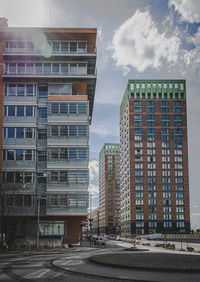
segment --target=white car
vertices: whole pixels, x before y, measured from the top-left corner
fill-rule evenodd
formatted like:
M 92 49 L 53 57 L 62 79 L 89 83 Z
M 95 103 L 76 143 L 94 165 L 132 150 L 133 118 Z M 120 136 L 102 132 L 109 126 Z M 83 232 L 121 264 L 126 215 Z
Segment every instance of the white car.
M 104 241 L 103 237 L 99 237 L 96 241 L 95 243 L 98 245 L 105 245 L 105 239 Z

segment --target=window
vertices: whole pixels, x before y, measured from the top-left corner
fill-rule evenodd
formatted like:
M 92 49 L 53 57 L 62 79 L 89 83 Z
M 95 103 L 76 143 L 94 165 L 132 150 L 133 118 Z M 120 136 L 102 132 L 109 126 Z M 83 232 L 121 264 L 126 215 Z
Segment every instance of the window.
M 86 104 L 84 103 L 78 103 L 78 113 L 81 114 L 86 114 L 87 112 Z
M 30 137 L 30 139 L 33 138 L 33 134 L 32 130 L 35 130 L 31 128 L 25 128 L 25 138 L 29 139 Z
M 15 116 L 15 106 L 8 106 L 8 116 Z
M 18 63 L 18 74 L 24 74 L 25 72 L 25 63 Z
M 87 129 L 85 125 L 79 125 L 78 128 L 78 136 L 87 136 Z
M 16 150 L 16 160 L 18 161 L 19 160 L 23 160 L 23 150 Z
M 26 85 L 26 96 L 33 96 L 34 93 L 34 89 L 33 85 Z
M 135 121 L 134 124 L 135 128 L 136 127 L 142 126 L 142 121 Z
M 77 52 L 77 42 L 70 42 L 70 52 L 75 53 Z
M 61 42 L 61 52 L 63 53 L 67 53 L 68 51 L 68 42 Z
M 39 98 L 43 98 L 47 97 L 48 93 L 48 86 L 39 86 L 38 94 Z
M 52 148 L 51 151 L 51 158 L 54 159 L 58 159 L 58 148 Z
M 24 96 L 25 94 L 25 86 L 23 85 L 17 85 L 17 96 Z
M 68 114 L 68 104 L 66 103 L 61 103 L 60 106 L 60 114 Z
M 52 68 L 53 74 L 59 74 L 59 64 L 57 63 L 53 63 L 53 67 Z
M 24 138 L 24 128 L 16 128 L 16 138 Z
M 69 128 L 69 136 L 77 136 L 77 127 L 74 125 L 70 125 Z
M 77 157 L 76 148 L 69 148 L 69 159 L 76 159 Z
M 42 107 L 40 108 L 38 108 L 38 118 L 47 118 L 47 109 L 45 106 L 44 108 Z
M 49 63 L 45 63 L 44 66 L 44 74 L 51 74 L 51 64 Z
M 33 74 L 33 63 L 27 63 L 26 66 L 26 73 L 29 74 Z
M 33 116 L 33 106 L 26 106 L 26 116 Z
M 24 116 L 24 106 L 17 106 L 17 116 Z
M 14 150 L 7 150 L 7 160 L 14 160 Z
M 25 160 L 30 160 L 31 162 L 32 158 L 32 150 L 25 150 Z
M 76 105 L 78 104 L 74 103 L 70 103 L 69 106 L 69 113 L 72 114 L 76 114 Z
M 51 114 L 58 114 L 59 112 L 59 104 L 57 103 L 52 103 L 51 106 Z
M 53 53 L 58 53 L 60 50 L 59 42 L 54 42 L 53 41 L 52 46 Z
M 61 125 L 60 128 L 60 136 L 68 136 L 68 126 L 64 125 Z
M 15 128 L 13 128 L 9 127 L 8 130 L 8 138 L 15 138 Z

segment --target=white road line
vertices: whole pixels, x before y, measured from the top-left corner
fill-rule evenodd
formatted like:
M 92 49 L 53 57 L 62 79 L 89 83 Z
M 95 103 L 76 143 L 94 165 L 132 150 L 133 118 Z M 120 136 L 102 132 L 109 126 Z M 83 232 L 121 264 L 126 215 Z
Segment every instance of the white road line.
M 24 278 L 32 278 L 43 270 L 44 269 L 40 269 L 36 271 L 35 271 L 24 276 Z
M 54 278 L 55 278 L 61 275 L 62 275 L 62 273 L 58 273 L 53 276 L 51 277 Z
M 5 280 L 9 280 L 10 279 L 6 274 L 2 273 L 0 273 L 0 280 L 5 281 Z
M 46 274 L 46 273 L 50 271 L 51 270 L 47 269 L 43 271 L 40 275 L 32 277 L 35 278 L 40 278 Z

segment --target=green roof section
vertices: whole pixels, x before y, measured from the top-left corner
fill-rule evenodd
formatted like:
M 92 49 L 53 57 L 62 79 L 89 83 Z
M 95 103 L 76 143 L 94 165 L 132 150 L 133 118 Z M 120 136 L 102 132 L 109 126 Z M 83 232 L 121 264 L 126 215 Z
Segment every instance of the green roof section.
M 120 117 L 121 117 L 126 105 L 128 100 L 131 99 L 186 99 L 186 80 L 184 79 L 165 79 L 153 80 L 149 79 L 145 80 L 137 80 L 132 79 L 134 80 L 128 80 L 128 82 L 120 107 Z
M 120 144 L 118 143 L 104 143 L 104 144 L 99 154 L 99 160 L 101 160 L 103 156 L 105 156 L 107 154 L 114 154 L 112 155 L 119 154 L 120 152 Z

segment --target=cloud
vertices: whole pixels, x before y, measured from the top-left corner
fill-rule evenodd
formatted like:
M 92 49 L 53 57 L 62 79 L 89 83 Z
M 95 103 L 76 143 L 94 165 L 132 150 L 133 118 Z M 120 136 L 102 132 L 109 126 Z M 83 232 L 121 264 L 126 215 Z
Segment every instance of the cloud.
M 195 229 L 200 229 L 200 213 L 194 213 L 192 214 L 191 215 L 191 228 L 197 230 Z
M 162 21 L 159 26 L 154 21 L 150 14 L 149 10 L 143 11 L 137 10 L 133 16 L 125 21 L 116 31 L 113 37 L 112 47 L 113 49 L 113 58 L 118 66 L 122 67 L 126 74 L 134 67 L 139 73 L 146 71 L 149 68 L 161 71 L 165 70 L 165 73 L 176 74 L 176 76 L 184 76 L 187 74 L 196 73 L 200 74 L 199 65 L 200 67 L 200 29 L 193 36 L 189 36 L 186 31 L 181 31 L 177 23 L 174 25 L 175 22 L 169 26 L 168 21 L 173 19 L 172 14 L 171 14 Z M 184 48 L 184 39 L 189 43 L 193 43 L 194 46 L 189 49 Z
M 99 162 L 95 160 L 91 160 L 89 163 L 89 178 L 90 176 L 89 192 L 93 195 L 92 198 L 92 209 L 96 209 L 94 208 L 98 207 L 99 189 L 99 183 L 98 179 L 99 175 Z
M 196 22 L 200 22 L 200 4 L 199 0 L 169 0 L 168 6 L 170 7 L 174 6 L 175 10 L 179 12 L 180 16 L 180 21 L 185 22 L 192 23 Z
M 138 72 L 142 72 L 149 67 L 158 69 L 162 64 L 163 59 L 168 63 L 175 63 L 178 58 L 178 53 L 180 44 L 180 40 L 178 36 L 174 35 L 167 37 L 165 33 L 160 33 L 157 27 L 150 14 L 149 10 L 143 11 L 137 10 L 133 16 L 125 21 L 117 30 L 114 35 L 112 43 L 114 52 L 113 57 L 117 65 L 123 67 L 127 72 L 132 67 L 136 68 Z

